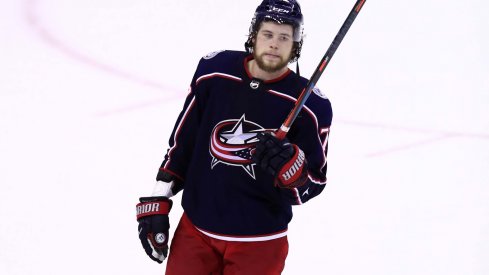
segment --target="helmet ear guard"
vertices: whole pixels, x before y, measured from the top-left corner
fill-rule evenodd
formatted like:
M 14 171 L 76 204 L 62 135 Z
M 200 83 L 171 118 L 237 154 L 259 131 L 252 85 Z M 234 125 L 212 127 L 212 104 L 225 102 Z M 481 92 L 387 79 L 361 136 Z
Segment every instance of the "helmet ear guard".
M 303 15 L 302 15 L 299 3 L 294 0 L 263 0 L 261 4 L 257 8 L 252 19 L 247 40 L 245 43 L 245 48 L 248 53 L 253 53 L 254 38 L 255 39 L 262 22 L 274 22 L 280 24 L 287 24 L 293 26 L 293 36 L 294 44 L 292 53 L 290 63 L 297 61 L 300 56 L 300 54 L 303 42 Z

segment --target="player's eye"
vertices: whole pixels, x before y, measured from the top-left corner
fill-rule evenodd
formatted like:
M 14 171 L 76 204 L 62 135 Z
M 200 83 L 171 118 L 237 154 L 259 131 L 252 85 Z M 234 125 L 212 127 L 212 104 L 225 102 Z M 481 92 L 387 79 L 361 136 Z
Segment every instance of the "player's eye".
M 283 35 L 279 37 L 280 40 L 285 42 L 290 40 L 290 37 L 285 35 Z

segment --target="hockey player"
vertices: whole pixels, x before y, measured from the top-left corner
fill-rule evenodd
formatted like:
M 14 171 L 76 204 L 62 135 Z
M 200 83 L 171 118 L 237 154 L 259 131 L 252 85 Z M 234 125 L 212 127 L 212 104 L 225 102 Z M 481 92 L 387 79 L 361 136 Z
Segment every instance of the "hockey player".
M 228 51 L 212 52 L 200 60 L 190 86 L 190 90 L 169 140 L 169 148 L 157 176 L 156 186 L 151 197 L 142 197 L 137 207 L 140 240 L 150 258 L 160 263 L 168 256 L 169 213 L 172 206 L 170 198 L 181 190 L 184 213 L 172 239 L 166 273 L 171 275 L 206 274 L 281 274 L 288 251 L 287 227 L 292 217 L 292 205 L 300 205 L 321 193 L 326 184 L 326 169 L 327 141 L 332 118 L 331 103 L 316 88 L 284 140 L 277 139 L 274 134 L 292 108 L 307 80 L 292 72 L 287 65 L 299 58 L 303 41 L 303 17 L 299 4 L 293 0 L 264 0 L 257 8 L 252 20 L 248 39 L 245 44 L 246 52 Z

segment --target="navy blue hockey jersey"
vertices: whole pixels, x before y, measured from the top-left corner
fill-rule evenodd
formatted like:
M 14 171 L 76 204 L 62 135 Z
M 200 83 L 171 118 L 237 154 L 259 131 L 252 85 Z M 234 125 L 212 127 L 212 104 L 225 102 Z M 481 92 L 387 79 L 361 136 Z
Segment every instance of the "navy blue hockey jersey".
M 303 109 L 289 131 L 287 138 L 303 150 L 307 158 L 309 175 L 307 183 L 299 188 L 287 189 L 275 187 L 273 177 L 252 162 L 250 152 L 257 141 L 256 134 L 263 131 L 275 130 L 280 126 L 292 108 L 300 92 L 306 85 L 307 79 L 300 77 L 290 70 L 278 78 L 268 81 L 254 79 L 248 71 L 246 64 L 253 57 L 244 52 L 232 51 L 223 51 L 209 54 L 201 59 L 191 83 L 190 91 L 170 137 L 168 151 L 160 169 L 184 181 L 182 203 L 184 210 L 197 229 L 208 235 L 218 239 L 244 241 L 254 241 L 274 239 L 286 235 L 288 224 L 292 217 L 292 205 L 301 204 L 318 195 L 324 189 L 326 182 L 328 136 L 332 118 L 331 103 L 317 90 L 311 94 Z

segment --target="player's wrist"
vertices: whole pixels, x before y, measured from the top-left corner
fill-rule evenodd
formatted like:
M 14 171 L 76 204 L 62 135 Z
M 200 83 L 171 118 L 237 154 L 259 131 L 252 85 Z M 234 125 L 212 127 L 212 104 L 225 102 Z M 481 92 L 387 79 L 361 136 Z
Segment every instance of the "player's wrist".
M 174 196 L 172 189 L 174 185 L 174 183 L 173 181 L 169 182 L 160 181 L 156 181 L 153 191 L 151 196 L 158 197 L 164 197 L 169 198 L 173 196 Z

